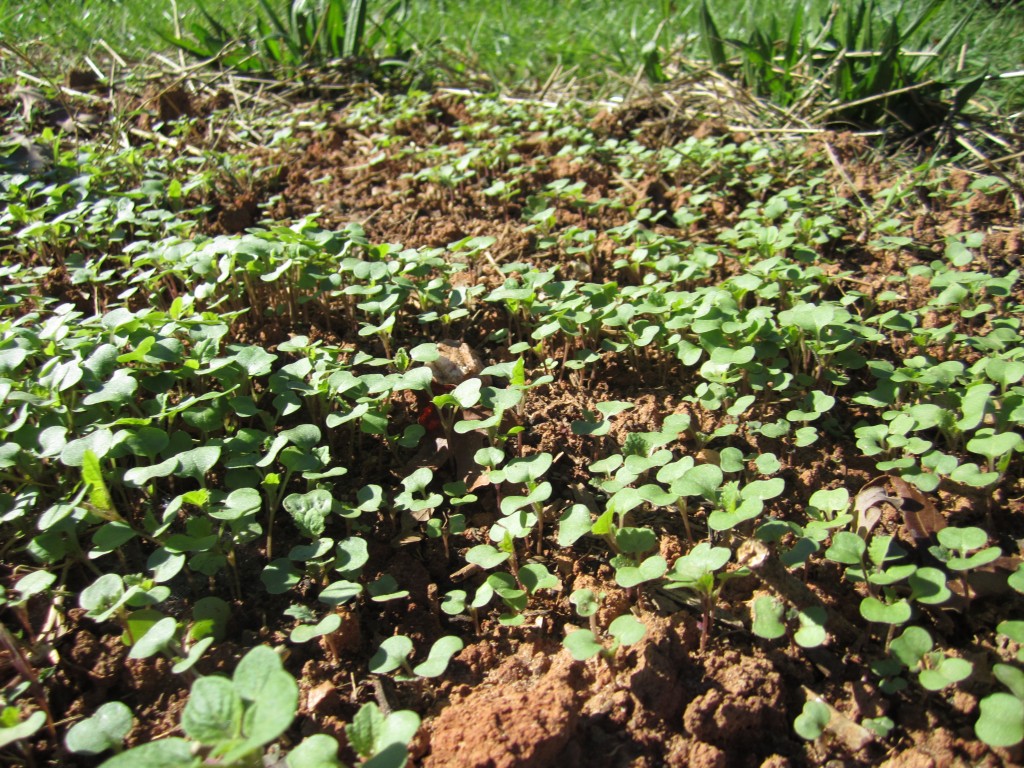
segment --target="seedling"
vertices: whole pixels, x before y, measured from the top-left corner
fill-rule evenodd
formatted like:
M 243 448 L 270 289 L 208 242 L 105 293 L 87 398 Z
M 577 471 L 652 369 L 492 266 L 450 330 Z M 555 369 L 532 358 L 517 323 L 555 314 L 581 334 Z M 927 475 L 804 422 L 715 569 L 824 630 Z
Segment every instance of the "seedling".
M 700 626 L 701 630 L 700 651 L 705 651 L 710 636 L 715 607 L 722 585 L 731 575 L 727 573 L 718 573 L 732 557 L 732 553 L 727 547 L 713 547 L 706 542 L 701 542 L 687 554 L 677 559 L 666 575 L 666 589 L 685 589 L 695 592 L 699 599 L 702 616 Z
M 443 674 L 452 656 L 462 650 L 463 646 L 461 639 L 455 636 L 445 636 L 436 641 L 431 647 L 427 659 L 414 667 L 408 659 L 413 650 L 412 640 L 402 635 L 395 635 L 384 640 L 370 661 L 369 666 L 370 671 L 381 675 L 401 670 L 395 677 L 399 680 L 412 680 L 418 677 L 425 678 L 437 677 Z
M 223 765 L 249 766 L 260 760 L 263 747 L 280 736 L 292 722 L 298 705 L 298 686 L 282 665 L 279 656 L 267 646 L 256 646 L 241 659 L 231 680 L 218 676 L 200 677 L 193 683 L 189 698 L 181 717 L 181 726 L 186 738 L 172 737 L 151 742 L 125 751 L 103 763 L 104 768 L 157 764 L 199 766 L 207 759 L 216 759 Z
M 130 709 L 124 704 L 118 701 L 111 701 L 102 705 L 89 717 L 76 723 L 68 732 L 65 738 L 65 744 L 69 751 L 78 754 L 91 756 L 98 755 L 108 750 L 119 752 L 123 749 L 123 742 L 135 722 Z
M 632 615 L 625 614 L 616 618 L 609 624 L 607 632 L 612 639 L 606 646 L 591 629 L 577 629 L 569 632 L 561 643 L 577 661 L 584 661 L 599 654 L 612 666 L 617 651 L 620 647 L 632 645 L 642 640 L 646 633 L 646 626 Z

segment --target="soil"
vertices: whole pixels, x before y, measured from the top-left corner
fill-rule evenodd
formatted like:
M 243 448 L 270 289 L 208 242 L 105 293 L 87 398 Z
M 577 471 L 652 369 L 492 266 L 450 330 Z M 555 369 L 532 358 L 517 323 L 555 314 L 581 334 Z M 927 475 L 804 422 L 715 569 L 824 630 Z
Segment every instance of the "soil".
M 309 733 L 328 732 L 345 744 L 344 726 L 366 700 L 388 709 L 413 708 L 424 720 L 412 750 L 413 764 L 429 768 L 539 768 L 546 766 L 746 768 L 814 765 L 920 767 L 1015 765 L 1024 757 L 1020 750 L 990 750 L 972 735 L 978 699 L 970 687 L 956 693 L 883 695 L 864 670 L 886 638 L 870 635 L 807 652 L 794 644 L 763 643 L 749 632 L 750 605 L 766 588 L 750 575 L 727 582 L 712 627 L 702 627 L 700 610 L 663 594 L 615 587 L 606 551 L 580 543 L 569 557 L 551 541 L 534 557 L 560 576 L 560 589 L 533 602 L 524 627 L 502 627 L 495 611 L 481 616 L 480 628 L 438 610 L 439 595 L 475 585 L 480 576 L 457 577 L 466 549 L 484 540 L 495 510 L 493 498 L 484 498 L 449 552 L 437 540 L 415 539 L 398 549 L 391 545 L 396 532 L 383 523 L 373 535 L 367 579 L 390 572 L 410 594 L 407 600 L 348 607 L 340 632 L 328 639 L 297 646 L 286 641 L 293 620 L 282 614 L 297 595 L 271 596 L 258 587 L 233 600 L 229 638 L 199 663 L 202 674 L 229 672 L 245 648 L 262 641 L 289 648 L 286 665 L 301 684 L 300 713 L 282 745 L 287 749 Z M 494 180 L 485 173 L 453 190 L 413 178 L 425 161 L 409 148 L 428 145 L 459 149 L 460 130 L 481 120 L 459 95 L 439 94 L 394 129 L 399 138 L 382 156 L 344 107 L 329 111 L 325 129 L 299 129 L 284 147 L 245 149 L 256 172 L 251 188 L 212 194 L 204 232 L 239 233 L 263 220 L 285 222 L 315 213 L 326 230 L 361 221 L 371 242 L 437 248 L 470 236 L 496 236 L 490 259 L 477 261 L 465 280 L 495 286 L 505 279 L 495 267 L 518 261 L 550 262 L 588 282 L 620 279 L 611 242 L 601 242 L 591 264 L 536 250 L 536 237 L 519 227 L 525 195 L 503 201 L 483 193 Z M 996 271 L 1019 267 L 1024 247 L 1013 198 L 976 194 L 954 209 L 923 195 L 913 216 L 915 237 L 929 251 L 913 256 L 856 242 L 858 200 L 878 199 L 904 172 L 855 135 L 823 134 L 806 138 L 807 163 L 821 173 L 830 190 L 851 199 L 845 241 L 832 243 L 835 271 L 852 270 L 865 294 L 878 295 L 893 269 L 940 254 L 947 236 L 972 228 L 987 232 L 981 252 Z M 570 423 L 605 399 L 635 402 L 604 441 L 617 446 L 626 432 L 656 430 L 669 412 L 702 413 L 682 400 L 693 384 L 655 358 L 609 363 L 585 381 L 566 377 L 529 393 L 522 452 L 549 451 L 556 457 L 551 475 L 562 504 L 588 501 L 586 468 L 602 445 L 571 432 Z M 127 703 L 138 718 L 129 745 L 175 734 L 189 686 L 164 660 L 129 661 L 115 624 L 97 624 L 76 608 L 66 609 L 47 655 L 33 662 L 55 670 L 40 683 L 60 730 L 108 699 Z M 562 178 L 585 181 L 588 200 L 611 196 L 672 212 L 685 177 L 624 179 L 595 159 L 572 161 L 558 155 L 558 143 L 525 134 L 515 148 L 530 169 L 520 184 L 528 191 Z M 769 512 L 780 517 L 804 506 L 811 493 L 840 479 L 850 489 L 869 483 L 878 473 L 855 447 L 852 434 L 839 432 L 832 439 L 783 456 L 787 494 Z M 579 621 L 566 598 L 584 586 L 604 593 L 599 625 L 634 608 L 649 630 L 640 643 L 585 662 L 574 662 L 559 641 Z M 458 634 L 466 643 L 441 679 L 411 683 L 370 680 L 365 665 L 384 636 L 408 635 L 419 650 L 445 634 Z M 642 108 L 603 113 L 590 124 L 601 139 L 637 136 L 657 148 L 696 135 L 746 141 L 716 121 L 646 125 Z M 853 737 L 838 726 L 813 743 L 796 736 L 792 722 L 814 696 L 852 720 L 888 716 L 900 725 L 887 739 Z M 493 334 L 506 324 L 503 314 L 483 313 L 444 342 L 477 366 L 511 358 Z M 361 343 L 355 332 L 314 314 L 306 325 L 244 326 L 237 336 L 273 345 L 296 333 L 344 344 Z M 143 131 L 183 114 L 214 123 L 216 102 L 201 104 L 179 89 L 143 95 Z M 861 628 L 856 602 L 839 597 L 841 570 L 826 562 L 795 576 L 830 611 Z M 750 196 L 741 180 L 707 204 L 705 219 L 692 234 L 707 242 L 735 222 Z M 967 636 L 992 604 L 980 597 L 969 619 L 953 611 L 937 612 L 930 622 L 980 658 L 996 651 Z M 995 515 L 1007 541 L 1024 536 L 1021 481 L 1010 477 Z M 559 225 L 603 230 L 630 221 L 628 209 L 558 209 Z M 943 489 L 926 500 L 943 518 L 963 523 L 980 519 L 983 508 L 963 493 Z M 346 465 L 358 484 L 397 474 L 387 457 L 365 450 Z M 32 749 L 36 765 L 95 765 L 96 761 L 73 757 L 41 731 Z M 677 515 L 647 519 L 664 531 L 660 548 L 669 561 L 687 550 L 685 532 Z M 775 449 L 760 434 L 742 432 L 704 447 L 704 459 L 733 444 L 752 454 Z M 258 584 L 264 556 L 256 549 L 240 567 L 242 582 Z M 908 538 L 903 516 L 887 507 L 878 527 Z M 183 601 L 208 593 L 202 578 L 179 588 Z M 935 182 L 967 190 L 972 176 L 956 172 Z M 55 269 L 46 290 L 60 291 L 67 274 Z M 418 402 L 398 403 L 415 420 Z M 46 618 L 29 613 L 28 621 L 38 631 Z M 11 566 L 3 565 L 3 582 L 13 581 Z M 16 679 L 4 656 L 4 678 Z M 828 161 L 827 144 L 843 169 Z M 200 124 L 192 141 L 209 134 Z M 430 462 L 430 453 L 406 460 Z

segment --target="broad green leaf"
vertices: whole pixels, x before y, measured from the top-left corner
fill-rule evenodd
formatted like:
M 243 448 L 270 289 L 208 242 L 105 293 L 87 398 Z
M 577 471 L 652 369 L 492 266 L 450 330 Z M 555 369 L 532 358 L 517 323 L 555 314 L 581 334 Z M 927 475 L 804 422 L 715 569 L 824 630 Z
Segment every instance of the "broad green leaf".
M 341 581 L 333 582 L 319 593 L 317 600 L 331 606 L 335 606 L 342 605 L 356 598 L 362 593 L 363 589 L 362 585 L 356 582 L 343 580 Z
M 404 635 L 397 635 L 386 638 L 381 644 L 369 663 L 369 671 L 378 674 L 386 674 L 395 670 L 405 664 L 413 649 L 412 641 Z
M 73 753 L 87 755 L 97 755 L 111 748 L 119 748 L 130 731 L 134 721 L 131 710 L 120 701 L 109 701 L 98 708 L 90 717 L 80 721 L 71 727 L 65 737 L 65 746 Z
M 45 713 L 40 710 L 36 710 L 24 720 L 17 723 L 17 724 L 5 727 L 0 727 L 0 750 L 11 744 L 31 737 L 35 733 L 46 724 L 47 720 Z
M 800 626 L 794 634 L 794 641 L 803 648 L 814 648 L 823 644 L 827 638 L 825 627 L 827 616 L 825 609 L 819 606 L 812 606 L 798 612 Z
M 202 446 L 177 454 L 178 465 L 176 474 L 194 479 L 203 484 L 206 476 L 218 462 L 221 452 L 221 446 Z
M 1024 741 L 1024 701 L 1009 694 L 997 692 L 982 699 L 980 703 L 980 716 L 975 725 L 975 734 L 990 747 L 1011 747 Z
M 682 478 L 672 483 L 671 492 L 684 496 L 697 496 L 712 500 L 716 498 L 724 477 L 720 468 L 712 464 L 702 464 L 694 467 L 685 473 Z
M 726 547 L 713 547 L 707 542 L 699 542 L 688 554 L 678 558 L 666 576 L 670 581 L 679 582 L 684 586 L 697 581 L 701 576 L 718 571 L 731 559 L 732 551 Z
M 36 570 L 22 577 L 15 583 L 14 588 L 18 593 L 18 597 L 17 602 L 23 602 L 35 595 L 45 591 L 57 580 L 57 575 L 45 570 Z
M 983 529 L 975 527 L 961 527 L 948 526 L 938 531 L 936 535 L 939 542 L 942 546 L 959 553 L 965 553 L 985 546 L 988 541 L 988 535 Z
M 443 674 L 452 656 L 464 648 L 462 640 L 455 636 L 445 636 L 436 641 L 432 646 L 426 660 L 414 668 L 414 673 L 418 676 L 432 678 Z
M 809 700 L 805 704 L 801 713 L 794 721 L 794 729 L 798 735 L 810 742 L 820 737 L 831 718 L 831 713 L 827 705 L 817 700 Z
M 396 711 L 385 717 L 375 703 L 367 703 L 361 707 L 345 730 L 350 746 L 361 758 L 369 759 L 395 746 L 403 747 L 402 755 L 404 760 L 404 747 L 413 739 L 420 725 L 419 717 L 413 712 L 405 710 Z M 370 765 L 368 761 L 364 766 Z
M 509 553 L 500 551 L 494 547 L 487 544 L 482 544 L 473 547 L 467 551 L 465 558 L 468 563 L 480 566 L 485 570 L 489 570 L 497 566 L 506 561 L 510 557 Z
M 904 624 L 909 620 L 912 614 L 910 603 L 903 599 L 890 603 L 885 603 L 873 597 L 865 597 L 860 604 L 860 615 L 868 621 L 895 625 Z
M 916 669 L 926 655 L 932 651 L 934 644 L 928 631 L 920 627 L 910 626 L 900 636 L 895 638 L 890 645 L 890 652 L 905 666 L 911 669 Z
M 839 531 L 833 535 L 832 543 L 825 552 L 826 558 L 835 562 L 847 565 L 860 565 L 866 551 L 865 541 L 858 534 L 848 531 Z
M 579 589 L 574 591 L 570 597 L 570 601 L 575 607 L 577 614 L 582 617 L 588 617 L 594 615 L 598 610 L 600 603 L 599 599 L 595 593 L 589 589 Z
M 327 734 L 317 733 L 307 737 L 288 753 L 286 760 L 287 768 L 344 768 L 338 757 L 339 744 L 335 738 Z
M 317 637 L 331 634 L 339 629 L 343 620 L 340 615 L 336 613 L 330 613 L 315 625 L 305 624 L 301 624 L 297 626 L 291 631 L 289 639 L 294 643 L 304 643 Z
M 234 739 L 241 735 L 243 703 L 231 682 L 225 678 L 213 675 L 199 678 L 193 683 L 190 694 L 181 718 L 181 726 L 186 735 L 203 744 L 214 745 L 222 741 Z
M 967 679 L 974 672 L 972 663 L 962 658 L 950 657 L 944 657 L 936 667 L 922 670 L 919 674 L 919 683 L 927 690 L 936 691 Z
M 948 601 L 952 594 L 947 585 L 946 573 L 940 569 L 928 567 L 917 568 L 909 577 L 908 581 L 912 589 L 911 600 L 929 605 L 939 605 Z
M 384 573 L 375 581 L 367 585 L 366 590 L 374 602 L 384 602 L 403 598 L 408 596 L 408 591 L 400 589 L 397 580 L 390 574 Z
M 590 511 L 585 505 L 577 503 L 573 505 L 560 517 L 558 531 L 558 543 L 560 547 L 565 548 L 570 547 L 583 536 L 590 532 L 592 523 Z
M 177 621 L 172 617 L 166 617 L 152 625 L 149 629 L 141 638 L 137 638 L 129 653 L 129 657 L 135 659 L 147 658 L 156 654 L 167 648 L 169 643 L 174 639 L 177 628 Z
M 549 572 L 545 565 L 537 563 L 530 563 L 520 567 L 519 572 L 519 577 L 522 584 L 531 595 L 542 589 L 557 589 L 561 583 L 557 577 Z
M 667 562 L 661 555 L 652 555 L 644 560 L 639 566 L 625 566 L 616 568 L 615 578 L 618 585 L 624 588 L 631 588 L 643 583 L 661 578 L 667 570 Z
M 358 575 L 362 568 L 369 561 L 369 552 L 366 540 L 360 537 L 350 537 L 338 543 L 335 550 L 335 556 L 334 569 L 346 577 L 353 577 Z
M 615 540 L 621 552 L 628 554 L 643 554 L 656 548 L 658 541 L 656 533 L 651 528 L 622 527 L 615 532 Z
M 1019 449 L 1024 442 L 1024 438 L 1016 432 L 1005 432 L 982 437 L 975 437 L 966 443 L 967 450 L 987 458 L 993 461 L 1015 450 Z
M 295 569 L 288 558 L 279 558 L 270 562 L 263 570 L 260 577 L 267 590 L 271 594 L 282 594 L 298 584 L 301 578 L 300 572 Z
M 631 614 L 627 613 L 614 619 L 609 625 L 608 629 L 608 633 L 623 645 L 632 645 L 638 642 L 645 636 L 647 629 L 645 624 Z
M 92 452 L 98 459 L 102 459 L 108 454 L 114 443 L 113 431 L 105 428 L 100 428 L 81 438 L 69 441 L 61 452 L 60 460 L 65 466 L 76 467 L 83 467 L 84 457 L 87 451 Z
M 570 653 L 575 660 L 580 661 L 584 661 L 596 655 L 604 650 L 603 646 L 597 641 L 594 635 L 590 630 L 583 629 L 571 631 L 563 639 L 562 644 Z
M 1017 667 L 1007 664 L 995 664 L 992 670 L 993 676 L 1009 689 L 1017 698 L 1024 700 L 1024 671 Z
M 177 737 L 171 737 L 147 743 L 113 756 L 101 764 L 100 768 L 196 768 L 202 764 L 202 758 L 192 755 L 192 743 L 185 739 Z
M 133 467 L 125 472 L 124 479 L 126 484 L 137 487 L 141 487 L 146 485 L 156 478 L 170 476 L 178 467 L 178 457 L 172 457 L 158 464 L 147 467 Z
M 783 618 L 785 613 L 785 605 L 777 599 L 769 596 L 761 596 L 754 601 L 753 610 L 753 618 L 751 630 L 755 635 L 767 639 L 775 639 L 785 635 L 785 626 Z
M 330 492 L 325 489 L 316 489 L 303 494 L 290 494 L 283 501 L 284 508 L 291 516 L 302 534 L 312 538 L 318 537 L 325 531 L 327 519 L 331 512 L 334 500 Z

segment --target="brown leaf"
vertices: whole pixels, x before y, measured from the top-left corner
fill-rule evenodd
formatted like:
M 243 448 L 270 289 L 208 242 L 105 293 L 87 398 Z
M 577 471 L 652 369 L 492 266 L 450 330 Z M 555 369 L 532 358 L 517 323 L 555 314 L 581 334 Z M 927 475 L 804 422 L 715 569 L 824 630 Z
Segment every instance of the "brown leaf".
M 455 386 L 470 378 L 477 376 L 484 367 L 483 361 L 478 353 L 465 342 L 460 343 L 456 341 L 445 340 L 437 343 L 437 348 L 439 355 L 437 359 L 428 363 L 436 382 L 448 386 Z
M 900 508 L 900 499 L 890 497 L 882 486 L 866 486 L 860 490 L 854 500 L 854 527 L 858 534 L 866 540 L 870 533 L 880 520 L 882 513 L 881 504 L 890 503 L 896 508 Z
M 891 483 L 902 501 L 901 508 L 906 529 L 911 539 L 911 543 L 916 546 L 936 541 L 936 533 L 947 526 L 945 519 L 932 502 L 918 489 L 897 476 L 890 476 Z

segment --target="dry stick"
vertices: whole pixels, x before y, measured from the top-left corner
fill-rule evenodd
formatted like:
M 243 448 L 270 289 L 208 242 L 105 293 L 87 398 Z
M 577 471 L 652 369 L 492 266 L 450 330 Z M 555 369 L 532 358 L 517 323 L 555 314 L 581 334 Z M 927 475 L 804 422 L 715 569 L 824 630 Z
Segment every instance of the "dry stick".
M 869 206 L 867 202 L 862 196 L 842 164 L 831 143 L 826 141 L 824 144 L 826 151 L 830 160 L 844 182 L 852 191 L 864 213 L 866 224 L 871 222 L 873 217 Z M 862 242 L 866 239 L 868 232 L 867 226 L 858 238 L 858 242 Z
M 888 98 L 888 97 L 923 89 L 937 84 L 935 80 L 929 80 L 924 82 L 902 88 L 896 89 L 849 102 L 833 105 L 812 116 L 811 121 L 817 123 L 824 122 L 824 118 L 841 111 L 849 108 L 863 105 Z
M 997 176 L 1007 184 L 1012 191 L 1012 196 L 1017 212 L 1018 219 L 1022 218 L 1022 210 L 1024 210 L 1024 195 L 1020 184 L 1015 182 L 1006 174 L 992 163 L 981 151 L 965 138 L 961 136 L 957 136 L 956 141 L 981 161 L 992 174 Z
M 117 62 L 122 68 L 126 68 L 127 64 L 123 58 L 109 45 L 105 39 L 102 38 L 98 40 L 98 44 L 104 48 L 111 56 L 113 60 Z
M 817 608 L 827 611 L 826 607 L 819 597 L 798 578 L 792 574 L 764 542 L 756 539 L 749 539 L 740 546 L 737 555 L 737 562 L 741 565 L 746 566 L 762 583 L 771 588 L 786 601 L 799 610 L 810 608 Z M 839 635 L 843 635 L 845 639 L 854 642 L 862 638 L 863 633 L 839 614 L 829 614 L 829 619 Z
M 834 734 L 853 754 L 865 748 L 875 741 L 875 737 L 871 731 L 852 720 L 825 700 L 818 694 L 806 686 L 801 686 L 807 701 L 816 701 L 825 705 L 829 709 L 830 719 L 824 729 Z

